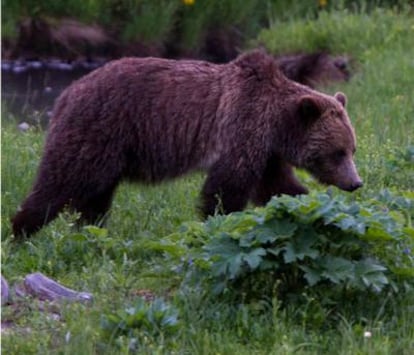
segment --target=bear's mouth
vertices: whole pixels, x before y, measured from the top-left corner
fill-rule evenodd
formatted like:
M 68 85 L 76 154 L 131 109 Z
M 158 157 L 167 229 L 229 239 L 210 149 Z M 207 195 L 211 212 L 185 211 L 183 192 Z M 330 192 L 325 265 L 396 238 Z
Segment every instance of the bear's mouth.
M 345 177 L 341 180 L 337 172 L 329 170 L 330 171 L 323 170 L 323 166 L 316 167 L 312 165 L 312 168 L 307 170 L 317 179 L 318 182 L 322 184 L 331 186 L 335 186 L 343 191 L 352 192 L 362 187 L 364 182 L 360 179 L 358 175 L 354 177 Z M 333 178 L 333 176 L 337 176 L 337 179 Z
M 363 182 L 360 180 L 359 180 L 345 186 L 338 186 L 340 189 L 348 192 L 352 192 L 362 187 L 363 186 Z
M 345 184 L 341 183 L 336 183 L 332 181 L 328 181 L 327 179 L 319 178 L 317 178 L 319 182 L 325 185 L 332 186 L 334 186 L 340 189 L 341 190 L 348 192 L 352 192 L 362 187 L 363 186 L 363 182 L 361 180 L 357 180 L 353 182 Z

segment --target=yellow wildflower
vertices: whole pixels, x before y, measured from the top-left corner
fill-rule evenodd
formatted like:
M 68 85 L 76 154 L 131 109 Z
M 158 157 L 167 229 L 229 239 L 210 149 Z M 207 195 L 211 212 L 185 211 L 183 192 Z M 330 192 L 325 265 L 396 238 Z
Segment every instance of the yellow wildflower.
M 196 0 L 182 0 L 183 3 L 188 6 L 194 5 L 195 1 Z
M 328 1 L 326 0 L 319 0 L 319 6 L 322 7 L 322 8 L 327 6 Z

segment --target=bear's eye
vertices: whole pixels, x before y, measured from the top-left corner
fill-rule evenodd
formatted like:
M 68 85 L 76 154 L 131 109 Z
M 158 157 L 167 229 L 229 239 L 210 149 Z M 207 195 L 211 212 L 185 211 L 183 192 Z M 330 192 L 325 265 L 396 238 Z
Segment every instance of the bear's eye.
M 346 151 L 342 149 L 335 151 L 332 155 L 333 160 L 337 162 L 339 162 L 343 160 L 346 156 Z

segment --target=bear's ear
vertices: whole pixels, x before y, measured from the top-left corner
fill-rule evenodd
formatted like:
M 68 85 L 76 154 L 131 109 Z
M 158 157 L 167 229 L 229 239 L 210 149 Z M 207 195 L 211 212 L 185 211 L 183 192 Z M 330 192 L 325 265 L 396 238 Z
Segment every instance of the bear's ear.
M 345 94 L 341 92 L 337 92 L 334 96 L 336 100 L 340 102 L 344 108 L 345 106 L 346 108 L 347 98 Z
M 322 105 L 319 99 L 316 97 L 309 95 L 304 95 L 306 96 L 302 96 L 299 100 L 299 112 L 301 119 L 307 122 L 311 122 L 317 119 L 322 115 L 323 109 Z

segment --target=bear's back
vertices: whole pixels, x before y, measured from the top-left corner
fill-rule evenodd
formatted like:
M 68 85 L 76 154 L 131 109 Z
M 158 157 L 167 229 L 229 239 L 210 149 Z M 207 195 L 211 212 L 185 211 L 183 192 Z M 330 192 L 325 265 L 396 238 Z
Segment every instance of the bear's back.
M 220 116 L 218 112 L 223 90 L 223 78 L 228 70 L 227 66 L 198 61 L 177 61 L 154 58 L 124 58 L 107 64 L 75 82 L 64 91 L 56 103 L 49 131 L 48 145 L 53 146 L 53 141 L 65 137 L 76 137 L 77 144 L 81 147 L 86 143 L 105 144 L 114 151 L 124 151 L 142 167 L 152 167 L 151 171 L 134 167 L 134 162 L 130 162 L 131 170 L 147 171 L 149 175 L 138 177 L 150 180 L 180 175 L 183 170 L 211 165 L 218 153 Z

